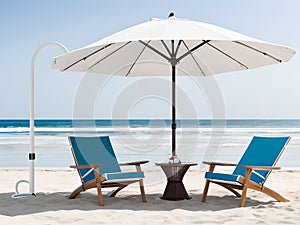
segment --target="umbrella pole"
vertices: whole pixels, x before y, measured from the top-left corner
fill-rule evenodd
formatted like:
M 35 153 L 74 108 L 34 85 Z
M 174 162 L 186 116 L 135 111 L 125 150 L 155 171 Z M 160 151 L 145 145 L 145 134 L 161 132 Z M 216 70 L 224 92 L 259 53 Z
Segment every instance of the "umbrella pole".
M 174 65 L 172 65 L 172 157 L 176 156 L 176 66 Z

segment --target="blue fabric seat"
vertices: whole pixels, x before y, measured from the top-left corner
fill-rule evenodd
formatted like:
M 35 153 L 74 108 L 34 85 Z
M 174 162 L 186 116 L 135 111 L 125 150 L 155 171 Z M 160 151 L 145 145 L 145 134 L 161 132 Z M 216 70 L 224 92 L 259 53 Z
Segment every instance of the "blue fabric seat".
M 205 177 L 205 178 L 210 180 L 213 181 L 217 181 L 227 183 L 241 184 L 237 181 L 239 181 L 240 175 L 232 174 L 212 173 L 214 172 L 206 172 Z
M 144 172 L 117 172 L 115 173 L 107 173 L 103 174 L 103 175 L 107 181 L 112 180 L 122 180 L 126 179 L 124 180 L 133 179 L 140 179 L 144 178 Z
M 254 136 L 242 157 L 231 174 L 217 173 L 213 172 L 216 165 L 217 166 L 234 166 L 232 164 L 213 162 L 203 162 L 210 165 L 209 171 L 205 173 L 206 182 L 202 198 L 202 202 L 205 202 L 210 182 L 218 184 L 226 188 L 231 191 L 239 197 L 241 196 L 241 200 L 240 207 L 244 206 L 246 196 L 247 188 L 249 188 L 260 191 L 274 198 L 279 201 L 288 201 L 286 199 L 274 191 L 264 186 L 265 181 L 272 170 L 281 168 L 275 166 L 291 137 L 258 137 Z M 242 196 L 238 192 L 233 189 L 239 189 L 243 190 Z
M 98 193 L 99 204 L 103 206 L 102 192 L 101 188 L 108 187 L 118 187 L 110 196 L 113 197 L 121 190 L 128 185 L 134 182 L 139 182 L 143 202 L 146 202 L 146 199 L 143 182 L 144 174 L 141 170 L 140 165 L 149 161 L 142 161 L 126 163 L 121 165 L 134 165 L 136 168 L 136 172 L 122 172 L 108 136 L 102 137 L 98 136 L 86 137 L 78 137 L 70 136 L 69 141 L 76 166 L 70 166 L 77 169 L 81 179 L 82 185 L 73 191 L 69 197 L 70 198 L 75 198 L 80 193 L 88 189 L 97 187 Z

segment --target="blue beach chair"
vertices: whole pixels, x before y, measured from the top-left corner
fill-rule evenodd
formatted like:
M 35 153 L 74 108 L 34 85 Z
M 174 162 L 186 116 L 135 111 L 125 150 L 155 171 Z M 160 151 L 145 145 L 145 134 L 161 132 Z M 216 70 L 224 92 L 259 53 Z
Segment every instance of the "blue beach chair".
M 109 197 L 115 197 L 117 193 L 128 185 L 135 182 L 139 182 L 142 199 L 143 202 L 146 202 L 146 199 L 143 182 L 144 174 L 141 170 L 141 164 L 147 163 L 149 161 L 143 161 L 118 164 L 115 154 L 110 141 L 109 137 L 101 137 L 97 136 L 89 137 L 76 137 L 70 136 L 69 141 L 76 165 L 70 167 L 77 169 L 82 182 L 82 184 L 70 194 L 69 199 L 73 199 L 82 192 L 91 188 L 97 188 L 99 204 L 103 206 L 102 192 L 102 188 L 118 187 Z M 133 165 L 137 168 L 135 172 L 122 172 L 119 165 Z
M 289 201 L 276 192 L 264 186 L 265 181 L 272 170 L 280 169 L 280 167 L 274 167 L 283 152 L 291 137 L 253 137 L 252 140 L 238 164 L 233 164 L 213 162 L 202 162 L 209 165 L 209 171 L 205 173 L 206 182 L 202 197 L 202 202 L 206 201 L 207 194 L 210 183 L 214 183 L 222 186 L 232 192 L 238 197 L 241 197 L 240 206 L 241 207 L 245 206 L 246 194 L 248 188 L 264 193 L 274 198 L 280 202 L 285 202 Z M 236 166 L 236 167 L 232 174 L 214 173 L 214 169 L 216 165 L 221 166 Z M 241 196 L 235 189 L 243 190 Z

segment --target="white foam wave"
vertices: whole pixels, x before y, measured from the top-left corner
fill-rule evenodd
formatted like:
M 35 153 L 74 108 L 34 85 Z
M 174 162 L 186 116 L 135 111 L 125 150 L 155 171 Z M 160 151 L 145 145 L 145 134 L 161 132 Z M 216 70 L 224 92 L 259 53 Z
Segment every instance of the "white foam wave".
M 35 127 L 35 131 L 38 132 L 64 133 L 83 132 L 91 132 L 95 131 L 100 132 L 126 132 L 124 131 L 131 132 L 156 132 L 169 131 L 172 129 L 169 127 L 129 127 L 122 126 L 118 127 L 92 127 L 64 128 L 58 127 L 60 128 L 52 127 Z M 211 133 L 228 133 L 226 134 L 233 133 L 272 133 L 276 132 L 285 133 L 300 133 L 300 128 L 238 128 L 216 127 L 203 128 L 201 127 L 178 127 L 176 132 L 188 132 Z M 20 133 L 29 132 L 29 127 L 10 127 L 6 128 L 0 128 L 0 133 Z

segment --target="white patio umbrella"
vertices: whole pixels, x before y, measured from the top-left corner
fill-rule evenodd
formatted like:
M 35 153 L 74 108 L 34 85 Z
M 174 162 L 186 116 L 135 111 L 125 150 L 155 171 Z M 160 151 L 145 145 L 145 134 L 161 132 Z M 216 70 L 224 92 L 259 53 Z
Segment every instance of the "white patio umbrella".
M 172 156 L 176 156 L 176 111 L 175 88 L 176 76 L 180 75 L 199 76 L 205 76 L 222 73 L 250 69 L 262 66 L 286 62 L 296 53 L 293 49 L 266 42 L 226 29 L 213 25 L 201 22 L 197 22 L 186 19 L 177 19 L 172 12 L 168 19 L 150 19 L 150 21 L 137 25 L 131 27 L 109 36 L 87 46 L 54 58 L 53 64 L 53 68 L 59 68 L 62 72 L 69 71 L 87 72 L 127 76 L 167 76 L 172 75 Z

